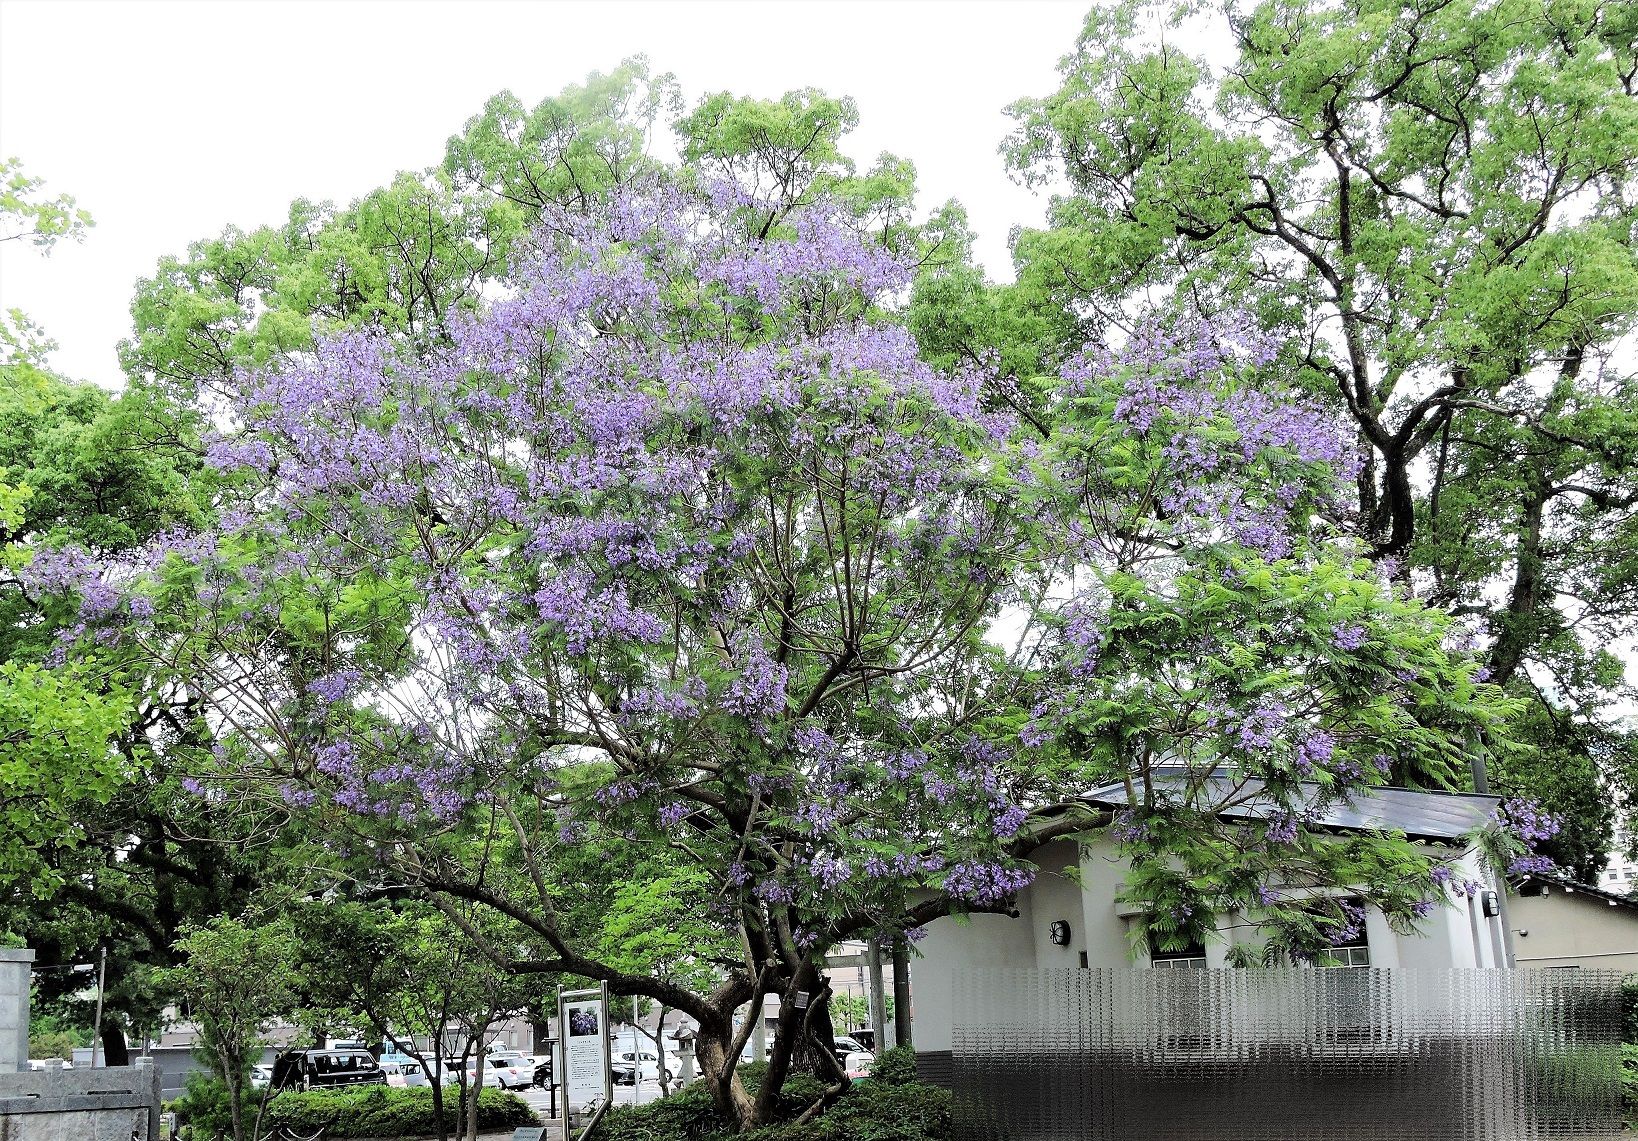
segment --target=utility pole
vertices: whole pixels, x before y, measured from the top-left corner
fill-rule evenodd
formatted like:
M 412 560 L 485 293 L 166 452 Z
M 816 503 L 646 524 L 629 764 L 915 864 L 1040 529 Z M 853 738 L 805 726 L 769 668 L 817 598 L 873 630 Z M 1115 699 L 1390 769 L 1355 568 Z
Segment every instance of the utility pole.
M 891 1034 L 886 1020 L 884 982 L 880 941 L 873 936 L 867 943 L 867 969 L 869 980 L 869 1014 L 875 1038 L 874 1045 L 878 1054 L 888 1045 Z
M 894 1014 L 893 1019 L 895 1045 L 912 1045 L 912 1036 L 911 1015 L 909 942 L 905 934 L 901 932 L 895 936 L 892 949 L 893 969 Z
M 98 1060 L 100 1052 L 100 1027 L 103 1009 L 107 950 L 105 944 L 99 948 L 99 960 L 97 990 L 97 996 L 94 1019 L 91 1064 L 92 1069 L 98 1068 Z

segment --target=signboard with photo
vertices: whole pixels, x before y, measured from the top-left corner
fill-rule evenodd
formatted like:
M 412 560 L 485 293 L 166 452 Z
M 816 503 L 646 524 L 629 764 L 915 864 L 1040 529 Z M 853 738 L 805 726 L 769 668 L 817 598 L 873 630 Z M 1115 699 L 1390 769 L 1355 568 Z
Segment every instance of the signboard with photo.
M 605 1095 L 609 1062 L 609 1050 L 604 1001 L 601 997 L 566 1001 L 563 1005 L 564 1031 L 562 1036 L 565 1067 L 565 1085 L 568 1105 L 580 1106 Z

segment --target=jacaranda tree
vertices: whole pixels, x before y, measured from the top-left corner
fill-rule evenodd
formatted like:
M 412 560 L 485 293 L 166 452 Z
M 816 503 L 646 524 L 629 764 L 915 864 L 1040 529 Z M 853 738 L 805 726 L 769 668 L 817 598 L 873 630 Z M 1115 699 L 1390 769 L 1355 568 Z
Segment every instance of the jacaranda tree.
M 1135 859 L 1129 892 L 1148 906 L 1157 938 L 1187 938 L 1229 907 L 1263 913 L 1297 952 L 1315 953 L 1349 920 L 1285 900 L 1277 884 L 1344 884 L 1405 927 L 1436 906 L 1451 872 L 1392 834 L 1337 841 L 1310 828 L 1317 805 L 1388 778 L 1450 780 L 1464 733 L 1498 731 L 1503 707 L 1445 621 L 1374 577 L 1336 506 L 1354 452 L 1330 418 L 1288 390 L 1271 368 L 1275 347 L 1225 325 L 1157 329 L 1071 360 L 1047 416 L 1022 417 L 976 374 L 931 369 L 898 319 L 913 267 L 824 199 L 778 211 L 723 183 L 686 191 L 653 184 L 572 214 L 553 209 L 499 296 L 473 315 L 448 314 L 450 344 L 429 349 L 365 328 L 322 340 L 294 364 L 235 373 L 210 456 L 233 495 L 214 530 L 157 543 L 134 564 L 79 563 L 85 636 L 137 647 L 198 690 L 212 743 L 198 754 L 197 789 L 223 811 L 296 817 L 323 848 L 314 861 L 373 890 L 420 892 L 509 970 L 598 978 L 697 1018 L 702 1072 L 721 1108 L 746 1127 L 768 1120 L 793 1056 L 821 1070 L 834 1098 L 846 1084 L 827 1049 L 823 955 L 847 936 L 909 930 L 956 911 L 1003 910 L 1034 873 L 1026 857 L 1046 839 L 1108 827 Z M 730 949 L 707 987 L 609 955 L 572 870 L 595 864 L 616 882 L 626 868 L 679 868 L 678 922 L 715 927 Z M 1163 765 L 1198 775 L 1227 766 L 1268 784 L 1267 814 L 1246 828 L 1222 823 L 1205 783 L 1154 780 Z M 734 1011 L 771 993 L 783 998 L 766 1079 L 753 1097 L 735 1075 L 745 1037 Z M 1126 780 L 1129 809 L 1112 815 L 1076 800 L 1091 784 Z M 507 922 L 503 936 L 469 919 L 475 904 Z

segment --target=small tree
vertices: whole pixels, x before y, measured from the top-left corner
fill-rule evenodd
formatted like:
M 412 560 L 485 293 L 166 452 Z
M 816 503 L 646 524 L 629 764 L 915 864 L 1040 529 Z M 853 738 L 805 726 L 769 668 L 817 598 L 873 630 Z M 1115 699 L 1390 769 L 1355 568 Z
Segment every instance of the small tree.
M 523 1005 L 520 982 L 502 971 L 446 916 L 418 901 L 399 901 L 392 904 L 327 900 L 295 913 L 295 924 L 309 968 L 305 973 L 307 998 L 330 1017 L 368 1027 L 387 1048 L 415 1059 L 429 1083 L 439 1141 L 448 1141 L 450 1131 L 444 1115 L 446 1063 L 456 1066 L 460 1095 L 457 1116 L 464 1132 L 470 1132 L 479 1084 L 468 1083 L 465 1069 L 475 1053 L 481 1062 L 483 1040 L 491 1024 Z M 463 1042 L 462 1053 L 451 1061 L 448 1032 L 458 1029 Z
M 253 1053 L 261 1045 L 261 1036 L 275 1018 L 290 1012 L 295 1002 L 297 944 L 289 924 L 283 921 L 263 923 L 220 916 L 202 925 L 191 926 L 175 946 L 186 960 L 167 975 L 198 1025 L 200 1043 L 213 1072 L 224 1084 L 229 1095 L 234 1141 L 254 1137 L 259 1120 L 247 1135 L 243 1120 L 244 1095 Z

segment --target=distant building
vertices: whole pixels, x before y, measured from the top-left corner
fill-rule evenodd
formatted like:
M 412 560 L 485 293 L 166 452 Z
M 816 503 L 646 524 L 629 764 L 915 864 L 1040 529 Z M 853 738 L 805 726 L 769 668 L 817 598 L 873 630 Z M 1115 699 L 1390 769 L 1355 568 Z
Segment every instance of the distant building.
M 1614 836 L 1609 861 L 1596 886 L 1601 890 L 1620 895 L 1633 893 L 1638 887 L 1638 860 L 1630 858 L 1627 853 L 1633 838 L 1623 829 L 1618 828 Z
M 1519 885 L 1510 901 L 1510 924 L 1514 932 L 1515 960 L 1518 967 L 1606 969 L 1638 972 L 1638 896 L 1546 877 L 1528 877 Z

